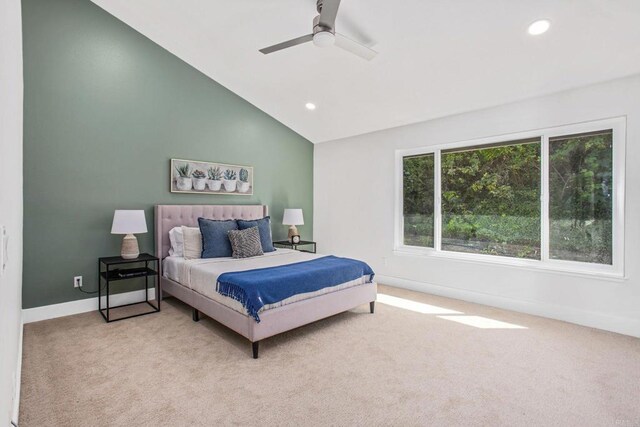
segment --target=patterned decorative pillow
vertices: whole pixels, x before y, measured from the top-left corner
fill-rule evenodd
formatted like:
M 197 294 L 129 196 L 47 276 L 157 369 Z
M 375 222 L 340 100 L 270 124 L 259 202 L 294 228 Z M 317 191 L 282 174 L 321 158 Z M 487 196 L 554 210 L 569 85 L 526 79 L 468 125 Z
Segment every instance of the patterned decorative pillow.
M 248 221 L 246 220 L 237 220 L 238 229 L 242 230 L 257 226 L 259 230 L 263 252 L 265 253 L 275 251 L 272 241 L 272 236 L 271 229 L 270 218 L 271 217 L 267 216 L 261 219 Z
M 263 251 L 261 243 L 259 230 L 257 226 L 241 230 L 232 230 L 228 231 L 228 235 L 231 245 L 233 253 L 232 254 L 233 258 L 244 258 L 263 255 Z

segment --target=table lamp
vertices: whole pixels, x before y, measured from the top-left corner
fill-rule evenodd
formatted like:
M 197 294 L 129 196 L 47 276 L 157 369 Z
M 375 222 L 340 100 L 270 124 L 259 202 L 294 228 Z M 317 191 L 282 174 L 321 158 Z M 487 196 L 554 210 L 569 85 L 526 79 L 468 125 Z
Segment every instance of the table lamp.
M 304 225 L 303 214 L 302 209 L 285 209 L 283 219 L 283 225 L 289 225 L 288 236 L 289 242 L 292 242 L 292 236 L 299 236 L 298 229 L 297 231 L 296 225 Z
M 139 248 L 137 240 L 133 233 L 146 233 L 147 229 L 144 210 L 116 210 L 113 219 L 111 234 L 124 234 L 121 251 L 121 257 L 124 259 L 136 259 L 139 255 Z

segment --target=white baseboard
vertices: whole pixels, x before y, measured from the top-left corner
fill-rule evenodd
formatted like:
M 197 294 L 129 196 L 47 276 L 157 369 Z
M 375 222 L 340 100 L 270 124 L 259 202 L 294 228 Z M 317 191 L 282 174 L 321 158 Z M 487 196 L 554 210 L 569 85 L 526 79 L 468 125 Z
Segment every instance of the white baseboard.
M 438 285 L 390 276 L 376 275 L 376 281 L 379 283 L 401 288 L 472 302 L 505 309 L 559 320 L 636 337 L 640 337 L 640 320 L 614 316 L 582 310 L 574 308 L 515 299 Z
M 23 343 L 24 317 L 23 315 L 20 326 L 19 343 L 16 370 L 14 376 L 14 393 L 13 408 L 11 420 L 15 425 L 19 425 L 19 408 L 20 404 L 21 382 L 22 363 Z
M 51 319 L 55 318 L 98 310 L 98 297 L 85 299 L 33 308 L 27 309 L 23 309 L 23 323 L 28 323 Z M 129 292 L 110 295 L 110 305 L 114 306 L 144 301 L 145 295 L 145 290 L 138 290 Z M 155 287 L 149 290 L 149 299 L 155 299 Z M 102 296 L 102 306 L 106 306 L 106 297 Z

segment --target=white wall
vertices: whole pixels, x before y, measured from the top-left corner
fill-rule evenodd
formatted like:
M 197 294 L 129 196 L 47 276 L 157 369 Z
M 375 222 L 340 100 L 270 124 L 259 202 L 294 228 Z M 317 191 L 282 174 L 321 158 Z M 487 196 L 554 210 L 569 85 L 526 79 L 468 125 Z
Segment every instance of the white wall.
M 544 97 L 316 145 L 314 155 L 314 234 L 320 252 L 363 258 L 373 266 L 380 282 L 560 319 L 640 337 L 640 222 L 637 214 L 640 210 L 640 75 Z M 613 117 L 627 116 L 626 217 L 625 280 L 614 281 L 560 273 L 526 270 L 516 267 L 438 258 L 394 254 L 394 151 L 399 149 L 434 145 Z
M 8 232 L 8 263 L 6 271 L 0 278 L 0 425 L 4 426 L 9 425 L 13 414 L 15 396 L 20 376 L 18 370 L 20 365 L 22 318 L 22 193 L 22 141 L 23 89 L 22 66 L 21 11 L 20 0 L 0 0 L 0 198 L 0 226 L 5 226 Z

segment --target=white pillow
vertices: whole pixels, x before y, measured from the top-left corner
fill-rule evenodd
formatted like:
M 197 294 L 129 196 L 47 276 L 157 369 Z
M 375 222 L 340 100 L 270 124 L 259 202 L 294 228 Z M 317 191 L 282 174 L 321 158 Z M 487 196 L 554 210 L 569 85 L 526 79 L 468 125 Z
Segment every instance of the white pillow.
M 186 259 L 197 259 L 201 258 L 202 250 L 202 236 L 199 227 L 188 227 L 182 226 L 183 242 L 183 257 Z
M 169 250 L 169 255 L 174 256 L 183 257 L 184 252 L 183 247 L 183 238 L 182 227 L 174 227 L 169 231 L 169 235 L 170 241 L 171 246 Z

